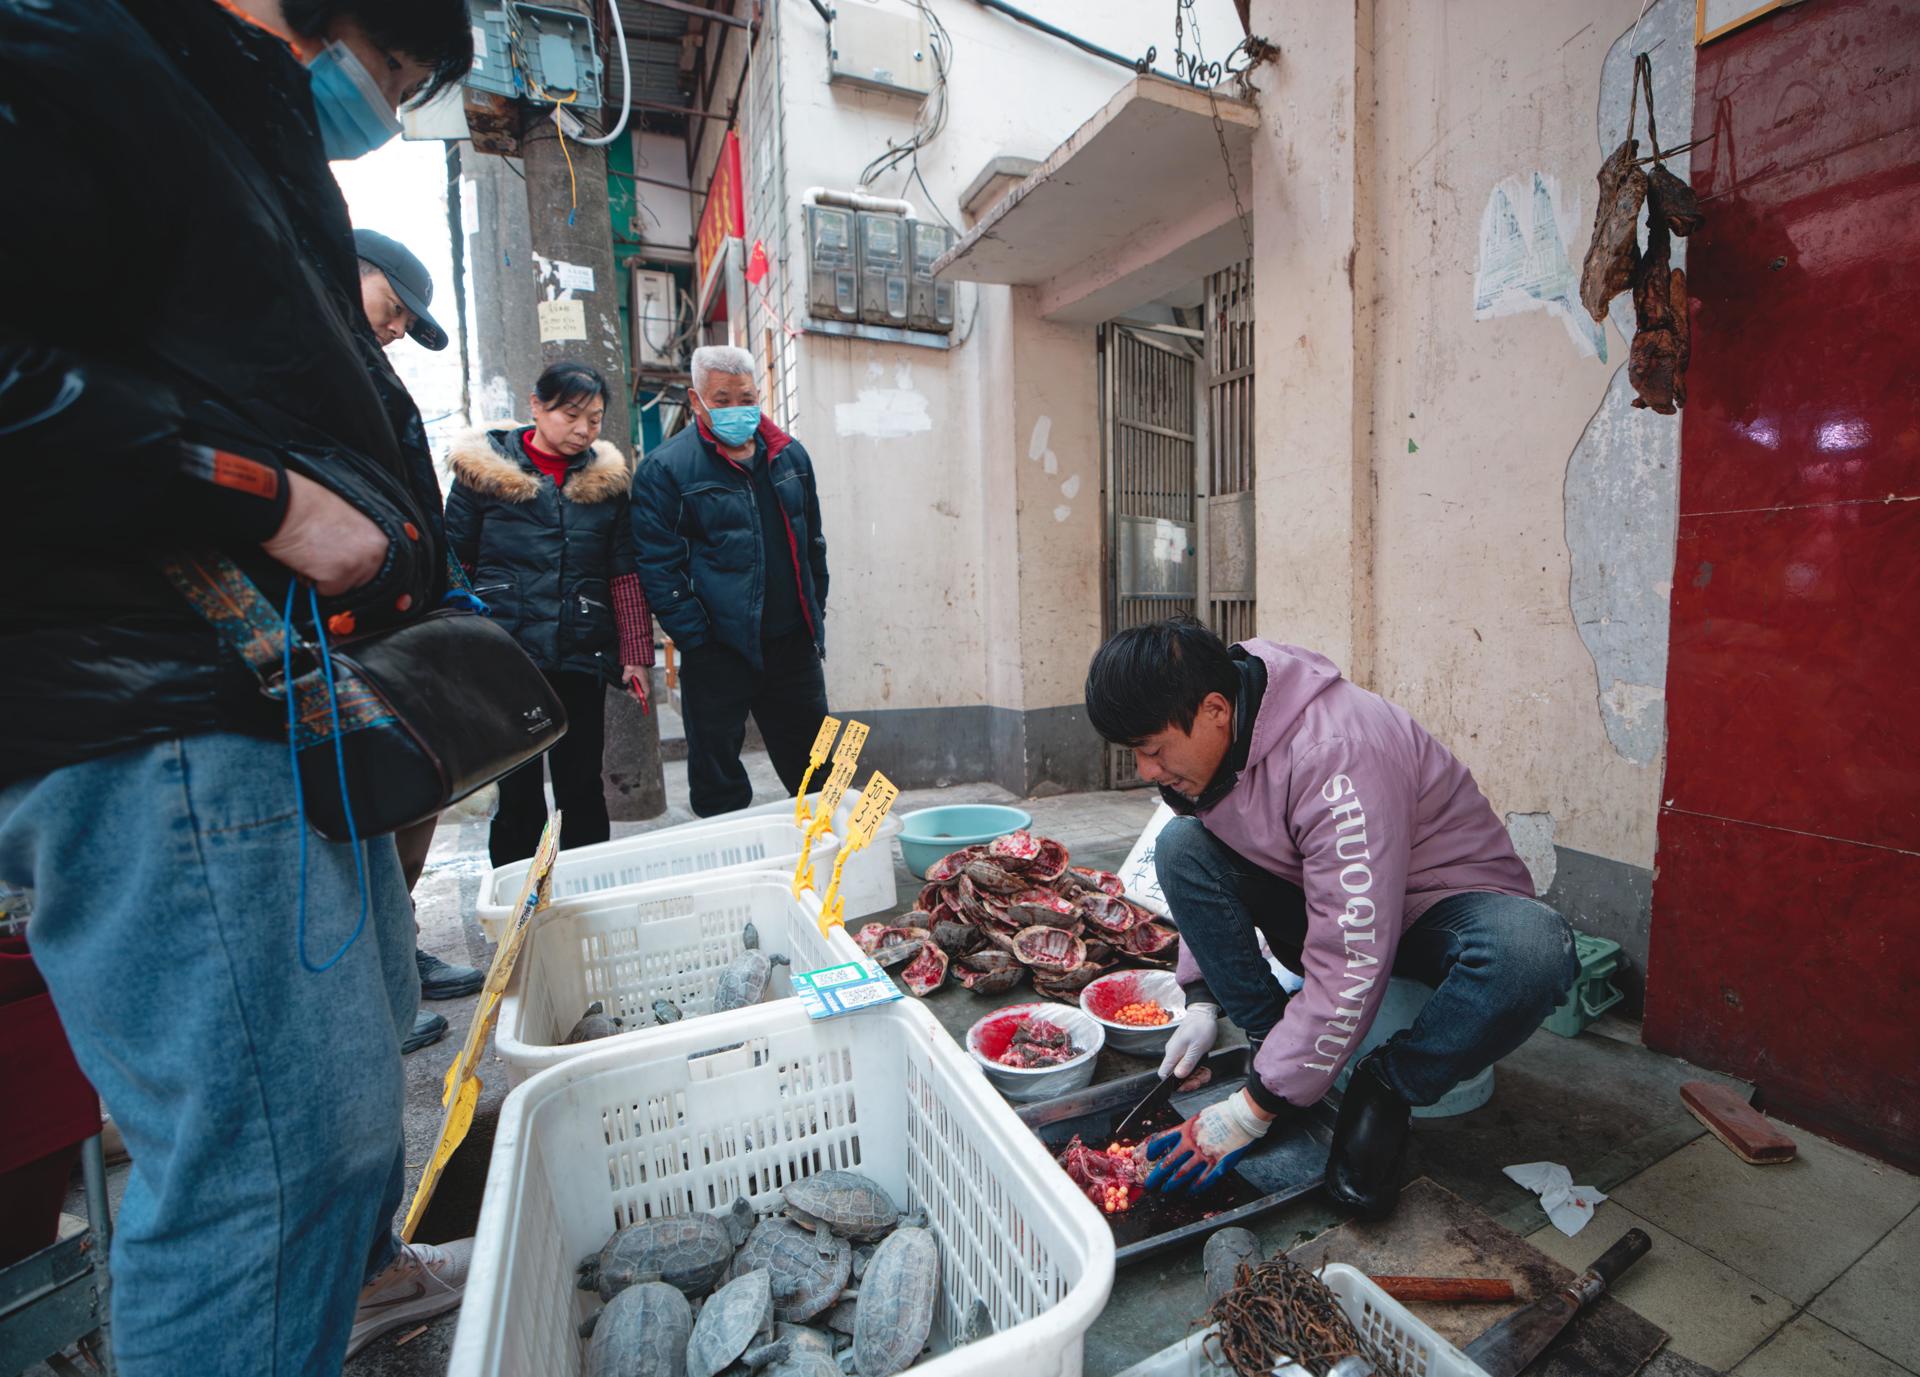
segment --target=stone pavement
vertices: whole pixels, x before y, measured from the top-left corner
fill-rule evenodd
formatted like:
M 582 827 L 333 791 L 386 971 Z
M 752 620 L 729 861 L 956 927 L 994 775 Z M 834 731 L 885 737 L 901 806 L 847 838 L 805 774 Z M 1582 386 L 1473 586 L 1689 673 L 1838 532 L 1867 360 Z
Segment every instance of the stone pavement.
M 1920 1265 L 1920 1179 L 1796 1129 L 1801 1155 L 1789 1166 L 1750 1167 L 1731 1155 L 1679 1106 L 1677 1085 L 1700 1071 L 1638 1045 L 1638 1026 L 1608 1017 L 1576 1040 L 1540 1032 L 1498 1068 L 1494 1099 L 1472 1115 L 1419 1123 L 1411 1167 L 1481 1207 L 1561 1262 L 1583 1267 L 1629 1226 L 1646 1228 L 1655 1246 L 1618 1287 L 1621 1298 L 1671 1334 L 1671 1345 L 1646 1371 L 1654 1377 L 1693 1377 L 1716 1372 L 1765 1377 L 1920 1377 L 1920 1309 L 1911 1302 Z M 1086 1339 L 1085 1372 L 1104 1377 L 1181 1338 L 1202 1306 L 1198 1248 L 1146 1260 L 1119 1272 L 1109 1305 Z M 423 946 L 451 961 L 484 965 L 492 952 L 470 915 L 487 865 L 485 823 L 443 826 L 417 894 Z M 1154 808 L 1147 792 L 1063 795 L 1020 803 L 1034 815 L 1034 830 L 1065 842 L 1079 863 L 1113 867 L 1121 860 Z M 480 1070 L 485 1086 L 468 1143 L 455 1158 L 420 1233 L 428 1241 L 461 1237 L 473 1231 L 504 1084 L 503 1068 L 490 1051 Z M 440 1083 L 466 1029 L 474 1000 L 434 1004 L 454 1024 L 448 1039 L 407 1059 L 409 1177 L 416 1179 L 438 1132 Z M 1503 1164 L 1555 1160 L 1612 1197 L 1578 1238 L 1567 1239 L 1546 1224 L 1535 1200 L 1499 1174 Z M 436 1377 L 445 1372 L 456 1320 L 450 1315 L 409 1338 L 405 1332 L 377 1342 L 346 1368 L 350 1377 Z M 1269 1253 L 1287 1249 L 1340 1221 L 1338 1213 L 1317 1191 L 1264 1218 L 1255 1230 Z M 938 993 L 929 1006 L 955 1036 L 996 1004 L 955 988 Z M 944 802 L 1020 802 L 991 784 L 903 793 L 897 811 Z M 618 836 L 688 820 L 684 764 L 669 762 L 669 813 L 649 824 L 615 824 Z M 758 802 L 783 793 L 764 756 L 748 757 Z M 1140 1062 L 1115 1056 L 1102 1062 L 1101 1078 L 1140 1069 Z M 920 886 L 896 859 L 902 909 Z

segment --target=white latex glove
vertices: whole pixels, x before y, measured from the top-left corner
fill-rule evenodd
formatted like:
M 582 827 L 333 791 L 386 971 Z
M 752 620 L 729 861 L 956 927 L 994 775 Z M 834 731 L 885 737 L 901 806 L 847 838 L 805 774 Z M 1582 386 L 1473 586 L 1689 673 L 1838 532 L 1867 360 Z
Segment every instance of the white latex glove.
M 1200 1003 L 1188 1006 L 1178 1026 L 1170 1037 L 1159 1070 L 1162 1078 L 1172 1073 L 1184 1077 L 1190 1075 L 1217 1041 L 1219 1010 L 1215 1005 Z

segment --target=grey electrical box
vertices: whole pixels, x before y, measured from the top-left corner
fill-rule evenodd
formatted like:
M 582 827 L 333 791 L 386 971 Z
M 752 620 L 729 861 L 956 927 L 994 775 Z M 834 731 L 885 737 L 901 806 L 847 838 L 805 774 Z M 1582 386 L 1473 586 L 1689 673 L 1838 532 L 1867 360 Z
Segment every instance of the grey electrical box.
M 926 22 L 917 8 L 905 13 L 849 4 L 837 8 L 829 29 L 830 83 L 856 86 L 922 98 L 931 91 L 934 69 Z
M 809 270 L 808 308 L 814 319 L 859 320 L 859 281 L 854 211 L 814 204 L 805 207 Z
M 954 232 L 942 225 L 914 221 L 910 223 L 912 247 L 912 277 L 910 291 L 910 329 L 945 333 L 951 331 L 954 319 L 952 283 L 935 279 L 932 270 L 934 263 L 952 247 Z
M 562 102 L 577 108 L 598 109 L 602 103 L 602 72 L 588 15 L 558 8 L 512 0 L 505 3 L 469 0 L 469 15 L 475 43 L 475 61 L 464 83 L 471 88 L 510 98 L 551 104 Z
M 911 222 L 896 214 L 862 211 L 858 213 L 860 288 L 860 319 L 863 323 L 906 328 L 909 312 L 909 242 Z

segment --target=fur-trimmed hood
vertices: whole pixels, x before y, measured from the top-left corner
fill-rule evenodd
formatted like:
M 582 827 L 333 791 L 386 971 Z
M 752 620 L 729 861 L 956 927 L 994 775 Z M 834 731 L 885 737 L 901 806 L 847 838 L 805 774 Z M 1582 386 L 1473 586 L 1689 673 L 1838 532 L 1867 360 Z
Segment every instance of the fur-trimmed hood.
M 449 466 L 455 478 L 478 494 L 509 503 L 529 502 L 539 495 L 542 478 L 520 454 L 519 432 L 526 427 L 513 424 L 504 427 L 480 428 L 466 432 L 454 442 L 449 452 Z M 588 462 L 572 471 L 560 494 L 573 504 L 588 505 L 613 499 L 628 492 L 631 474 L 619 449 L 605 439 L 594 442 Z

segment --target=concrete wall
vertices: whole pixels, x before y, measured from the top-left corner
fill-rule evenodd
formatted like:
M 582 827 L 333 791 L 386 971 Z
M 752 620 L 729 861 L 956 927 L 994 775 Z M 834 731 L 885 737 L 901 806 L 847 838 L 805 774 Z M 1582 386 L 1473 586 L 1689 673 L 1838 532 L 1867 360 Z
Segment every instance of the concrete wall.
M 874 726 L 869 755 L 903 783 L 988 777 L 1017 790 L 1098 786 L 1103 754 L 1079 713 L 1084 667 L 1100 636 L 1100 488 L 1094 331 L 1041 322 L 1030 305 L 1016 312 L 1009 288 L 960 286 L 954 349 L 945 351 L 808 334 L 798 340 L 796 429 L 816 459 L 833 575 L 827 669 L 831 702 Z M 955 45 L 947 128 L 919 156 L 926 191 L 892 171 L 866 190 L 913 200 L 923 218 L 960 222 L 959 193 L 994 156 L 1043 158 L 1130 78 L 1130 73 L 970 3 L 936 3 Z M 797 275 L 806 261 L 797 197 L 809 185 L 854 190 L 863 165 L 913 129 L 917 101 L 829 84 L 824 25 L 809 7 L 787 4 L 780 13 L 789 259 Z M 1064 0 L 1046 8 L 1049 21 L 1127 55 L 1158 46 L 1163 67 L 1172 65 L 1172 9 Z M 1241 33 L 1230 0 L 1201 0 L 1198 19 L 1211 56 L 1221 56 Z M 801 315 L 799 285 L 788 284 L 787 310 Z
M 1520 842 L 1540 884 L 1582 927 L 1619 939 L 1642 962 L 1663 758 L 1665 660 L 1679 420 L 1629 409 L 1624 370 L 1631 311 L 1600 327 L 1578 303 L 1578 273 L 1592 223 L 1597 165 L 1624 130 L 1635 0 L 1466 0 L 1307 7 L 1255 0 L 1252 29 L 1278 37 L 1283 57 L 1257 74 L 1264 123 L 1253 153 L 1257 261 L 1260 621 L 1264 633 L 1326 649 L 1359 681 L 1404 705 L 1467 761 Z M 1691 4 L 1658 0 L 1643 19 L 1637 49 L 1654 48 L 1663 142 L 1684 141 L 1691 121 Z

